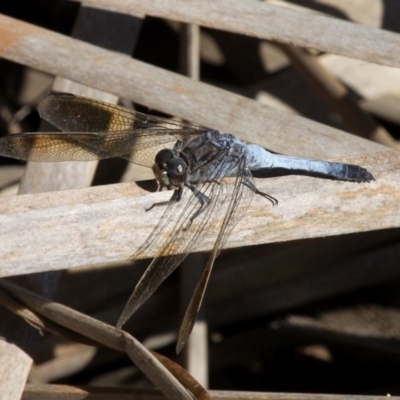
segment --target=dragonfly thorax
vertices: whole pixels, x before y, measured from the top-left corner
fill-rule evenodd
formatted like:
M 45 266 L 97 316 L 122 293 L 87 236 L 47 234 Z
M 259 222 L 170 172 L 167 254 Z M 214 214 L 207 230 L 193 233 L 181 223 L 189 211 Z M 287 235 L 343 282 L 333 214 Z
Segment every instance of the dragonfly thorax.
M 165 186 L 170 189 L 174 187 L 182 187 L 187 180 L 187 172 L 188 168 L 187 164 L 183 158 L 176 154 L 173 150 L 169 149 L 164 149 L 157 153 L 155 159 L 155 163 L 153 167 L 153 171 L 157 180 L 161 185 Z

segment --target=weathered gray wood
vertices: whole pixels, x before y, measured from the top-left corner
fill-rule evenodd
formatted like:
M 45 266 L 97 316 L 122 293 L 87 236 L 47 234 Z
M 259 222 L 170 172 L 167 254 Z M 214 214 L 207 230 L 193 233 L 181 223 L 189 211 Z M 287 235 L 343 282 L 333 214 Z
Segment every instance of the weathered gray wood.
M 400 121 L 397 104 L 395 99 L 400 97 L 400 69 L 364 62 L 358 60 L 331 54 L 323 54 L 317 58 L 322 67 L 336 77 L 361 98 L 361 106 L 371 114 L 395 123 Z M 273 108 L 302 115 L 313 120 L 338 128 L 343 129 L 342 121 L 329 111 L 327 107 L 323 107 L 319 98 L 306 83 L 302 77 L 294 70 L 286 70 L 253 84 L 244 91 L 245 95 L 256 99 L 264 104 Z M 300 98 L 299 93 L 303 94 Z
M 134 47 L 140 26 L 140 21 L 136 16 L 127 16 L 82 5 L 79 11 L 72 35 L 74 37 L 99 46 L 124 53 L 131 54 Z M 90 185 L 97 167 L 97 162 L 78 164 L 71 162 L 57 164 L 37 163 L 29 164 L 20 188 L 20 194 L 33 193 L 86 187 Z M 114 104 L 118 102 L 118 97 L 114 95 L 58 77 L 54 82 L 53 91 L 60 92 L 67 92 L 96 99 Z M 112 35 L 107 31 L 112 28 L 114 30 Z M 108 25 L 108 29 L 103 28 Z
M 390 66 L 400 66 L 400 55 L 393 51 L 399 44 L 400 40 L 397 34 L 382 30 L 375 29 L 315 13 L 264 2 L 243 2 L 239 0 L 222 0 L 217 2 L 210 0 L 202 1 L 201 8 L 196 0 L 179 0 L 172 2 L 168 2 L 161 0 L 84 0 L 82 3 L 125 13 L 139 13 L 219 29 L 295 45 L 302 47 L 343 55 Z
M 298 307 L 351 293 L 357 290 L 398 281 L 400 277 L 398 262 L 400 255 L 400 249 L 395 241 L 399 234 L 399 229 L 387 231 L 371 232 L 367 234 L 331 237 L 320 240 L 310 240 L 276 244 L 272 246 L 256 246 L 231 252 L 223 252 L 217 261 L 212 274 L 202 308 L 206 315 L 211 329 L 217 329 L 227 324 L 236 323 L 252 317 L 264 317 L 278 312 L 283 313 Z M 142 270 L 136 264 L 123 274 L 111 266 L 103 281 L 112 280 L 108 285 L 92 274 L 76 273 L 72 269 L 74 283 L 64 288 L 64 295 L 58 301 L 68 301 L 71 306 L 86 312 L 94 310 L 90 305 L 94 300 L 98 305 L 94 317 L 114 324 L 121 312 L 121 305 L 116 305 L 114 299 L 129 296 L 135 283 L 139 280 Z M 157 290 L 144 306 L 138 310 L 125 327 L 136 336 L 164 334 L 177 329 L 181 321 L 177 314 L 178 304 L 178 284 L 170 281 Z M 112 282 L 118 282 L 117 273 L 124 285 L 119 293 Z M 95 301 L 90 293 L 83 289 L 95 285 Z M 72 302 L 68 295 L 73 290 L 79 298 Z M 96 293 L 101 291 L 105 294 L 100 300 Z M 393 244 L 383 246 L 384 242 Z
M 133 47 L 134 40 L 133 36 L 137 36 L 137 30 L 131 17 L 84 6 L 80 8 L 74 30 L 73 35 L 92 42 L 130 53 Z M 20 184 L 19 194 L 34 193 L 84 187 L 90 186 L 97 166 L 96 162 L 82 164 L 72 163 L 51 164 L 45 163 L 34 163 L 28 164 L 25 175 Z M 17 393 L 22 391 L 31 363 L 30 358 L 23 354 L 23 350 L 11 345 L 6 340 L 3 344 L 4 349 L 0 354 L 0 374 L 4 379 L 0 379 L 0 393 L 13 387 Z M 29 353 L 29 349 L 36 339 L 35 333 L 31 327 L 14 317 L 4 314 L 4 320 L 0 325 L 0 335 L 15 341 Z M 67 91 L 78 94 L 84 95 L 113 103 L 117 103 L 118 97 L 63 79 L 57 79 L 53 87 L 54 91 Z M 26 284 L 34 285 L 40 291 L 49 295 L 53 292 L 59 277 L 55 272 L 27 277 Z M 13 382 L 5 378 L 7 371 L 18 370 L 22 372 L 23 367 L 26 373 L 20 373 L 13 378 Z M 110 39 L 108 33 L 101 34 L 107 30 L 102 29 L 104 25 L 109 25 L 108 29 L 114 28 L 114 34 Z M 4 330 L 13 333 L 8 335 L 3 334 Z M 14 399 L 11 395 L 3 399 Z
M 349 155 L 350 154 L 355 154 L 355 152 L 351 153 L 353 151 L 359 151 L 354 149 L 356 148 L 351 147 Z M 320 191 L 318 192 L 320 196 L 324 196 L 323 195 L 322 191 Z M 294 180 L 296 181 L 289 181 L 289 185 L 290 184 L 294 182 L 295 183 L 298 181 Z M 300 220 L 296 220 L 295 218 L 295 222 L 296 224 L 300 222 Z M 381 187 L 382 190 L 386 189 L 384 188 L 386 187 Z M 369 210 L 370 212 L 371 214 L 373 210 Z M 327 151 L 329 147 L 330 146 L 327 146 Z M 284 132 L 284 129 L 282 129 L 282 132 Z M 334 132 L 332 129 L 330 132 Z M 333 154 L 335 154 L 331 152 L 331 156 Z M 355 201 L 358 199 L 352 199 Z M 383 205 L 386 205 L 382 203 L 381 205 L 385 206 Z M 329 136 L 328 133 L 327 131 L 327 136 Z M 336 148 L 335 146 L 334 144 L 334 148 Z M 333 210 L 332 208 L 333 212 L 336 212 Z M 336 153 L 339 154 L 339 153 L 340 152 Z M 344 154 L 344 153 L 345 152 L 341 153 Z M 359 211 L 358 209 L 357 213 Z M 382 216 L 381 213 L 380 216 Z M 321 148 L 323 147 L 322 145 Z M 344 145 L 343 148 L 345 147 Z M 329 151 L 331 150 L 330 148 Z M 312 151 L 314 151 L 313 149 Z M 284 182 L 286 182 L 285 180 Z M 362 203 L 361 205 L 363 205 Z M 375 150 L 375 147 L 374 148 Z M 294 152 L 293 153 L 294 155 Z M 265 213 L 265 210 L 264 211 Z M 367 211 L 368 213 L 368 210 Z
M 380 125 L 361 108 L 358 104 L 348 88 L 331 74 L 318 62 L 317 57 L 312 55 L 308 51 L 292 46 L 281 44 L 279 47 L 287 56 L 291 61 L 293 66 L 312 86 L 315 90 L 329 105 L 333 111 L 339 114 L 344 124 L 348 127 L 349 131 L 361 137 L 367 138 L 395 149 L 400 149 L 399 145 L 386 129 Z
M 22 166 L 1 166 L 0 169 L 0 190 L 13 184 L 19 181 L 21 178 L 23 174 L 24 167 Z
M 5 367 L 1 369 L 1 380 L 0 384 L 1 388 L 1 396 L 6 400 L 12 400 L 21 398 L 22 393 L 24 389 L 24 384 L 29 373 L 32 362 L 31 358 L 14 344 L 8 342 L 4 340 L 0 340 L 0 352 L 2 363 L 4 363 Z M 24 382 L 20 382 L 22 378 Z
M 212 348 L 210 363 L 217 371 L 238 363 L 246 359 L 250 360 L 256 357 L 265 358 L 276 352 L 279 347 L 294 346 L 301 348 L 310 344 L 311 340 L 315 343 L 324 343 L 328 351 L 320 355 L 327 358 L 332 355 L 329 350 L 333 348 L 351 349 L 352 354 L 359 354 L 364 352 L 370 354 L 381 355 L 385 360 L 398 359 L 400 353 L 399 339 L 392 337 L 384 338 L 380 335 L 371 335 L 365 331 L 354 334 L 349 333 L 345 326 L 353 324 L 357 317 L 347 312 L 348 318 L 339 319 L 337 329 L 325 329 L 317 320 L 307 317 L 288 316 L 288 318 L 275 320 L 270 323 L 258 328 L 250 328 L 238 334 L 226 338 L 220 343 L 216 343 Z M 376 324 L 371 313 L 369 317 L 371 324 Z M 379 321 L 380 314 L 376 317 Z M 385 318 L 381 322 L 385 324 Z
M 93 264 L 127 259 L 148 236 L 163 212 L 161 207 L 144 212 L 146 206 L 169 198 L 170 192 L 156 193 L 135 197 L 133 184 L 120 184 L 109 186 L 34 195 L 19 196 L 0 200 L 0 240 L 3 245 L 0 249 L 0 256 L 4 261 L 0 267 L 1 276 L 61 269 L 79 265 Z M 238 247 L 251 244 L 258 244 L 392 228 L 400 226 L 398 207 L 400 199 L 400 172 L 397 166 L 400 156 L 395 152 L 388 151 L 374 155 L 348 159 L 368 167 L 378 180 L 370 183 L 358 184 L 306 177 L 286 177 L 257 181 L 259 189 L 279 199 L 279 207 L 271 208 L 267 201 L 260 197 L 256 197 L 245 217 L 235 229 L 228 242 L 226 247 Z M 206 240 L 193 250 L 209 250 L 212 244 Z
M 380 97 L 374 99 L 366 100 L 362 102 L 362 106 L 365 110 L 374 115 L 395 124 L 400 124 L 400 116 L 398 112 L 400 108 L 400 97 L 395 95 L 388 94 L 388 95 Z
M 323 54 L 317 58 L 321 64 L 350 88 L 355 91 L 363 98 L 369 99 L 383 96 L 389 93 L 399 95 L 400 93 L 400 69 L 364 62 L 354 59 L 331 54 Z
M 321 313 L 313 317 L 300 315 L 290 315 L 281 321 L 283 326 L 296 326 L 300 328 L 308 328 L 365 338 L 380 339 L 400 339 L 400 313 L 396 308 L 390 307 L 384 307 L 374 304 L 358 304 L 358 305 L 330 310 Z
M 131 400 L 133 395 L 136 400 L 160 400 L 164 399 L 160 392 L 154 390 L 144 389 L 133 389 L 97 387 L 81 387 L 62 385 L 27 385 L 23 395 L 22 400 L 41 400 L 50 396 L 54 400 L 107 400 L 111 398 L 118 400 Z M 212 400 L 387 400 L 387 396 L 338 395 L 322 394 L 278 393 L 244 392 L 234 391 L 217 391 L 213 390 L 209 392 Z M 397 400 L 400 398 L 392 395 L 391 399 Z
M 302 0 L 298 1 L 294 4 L 284 0 L 272 0 L 272 2 L 290 7 L 306 7 L 316 12 L 320 12 L 340 18 L 346 19 L 375 28 L 379 28 L 396 31 L 398 32 L 400 11 L 400 3 L 396 0 L 386 0 L 383 2 L 380 0 L 355 0 L 351 1 L 347 0 Z
M 200 76 L 200 27 L 196 25 L 192 24 L 182 24 L 180 28 L 180 67 L 181 73 L 195 80 L 199 80 Z
M 278 243 L 271 246 L 256 246 L 231 252 L 223 252 L 217 261 L 208 286 L 202 309 L 206 314 L 210 326 L 217 329 L 222 325 L 239 322 L 252 317 L 259 317 L 285 311 L 314 302 L 342 295 L 363 288 L 395 282 L 400 279 L 400 271 L 398 264 L 400 249 L 396 242 L 399 235 L 399 229 L 384 231 L 370 232 L 366 234 L 337 236 L 318 240 L 303 240 L 298 242 Z M 127 324 L 126 328 L 137 335 L 164 332 L 175 329 L 181 321 L 176 314 L 178 303 L 178 285 L 172 285 L 170 280 L 167 285 L 161 286 Z M 100 319 L 115 322 L 121 309 L 111 303 L 117 294 L 111 290 L 109 303 L 104 297 L 95 316 Z M 134 265 L 129 278 L 121 291 L 127 298 L 142 272 Z M 90 295 L 79 290 L 80 301 L 74 302 L 74 307 L 80 307 L 85 310 L 92 299 Z M 85 288 L 91 285 L 93 279 L 77 274 L 76 280 Z M 107 285 L 99 282 L 95 290 L 107 293 Z M 61 299 L 67 299 L 67 294 Z
M 357 257 L 348 257 L 345 261 L 333 262 L 323 261 L 309 272 L 305 271 L 298 274 L 286 266 L 282 274 L 276 273 L 269 283 L 265 275 L 260 274 L 260 284 L 253 282 L 257 277 L 257 269 L 252 270 L 253 274 L 249 279 L 246 275 L 248 290 L 235 292 L 234 280 L 230 278 L 228 284 L 222 287 L 221 282 L 226 274 L 215 274 L 209 288 L 209 303 L 206 302 L 210 324 L 217 323 L 221 325 L 246 318 L 250 318 L 284 311 L 320 300 L 352 292 L 358 289 L 365 288 L 394 281 L 399 279 L 400 273 L 396 261 L 400 254 L 400 249 L 397 243 L 371 251 L 366 251 Z M 283 253 L 282 257 L 284 265 L 291 262 L 293 266 L 296 261 L 295 255 L 298 255 L 297 259 L 304 259 L 304 252 L 300 249 L 291 257 Z M 271 275 L 279 268 L 279 262 L 271 255 Z M 270 267 L 267 255 L 264 264 L 264 269 Z M 220 287 L 225 293 L 220 294 L 215 293 Z M 259 263 L 261 268 L 262 258 Z
M 400 96 L 400 69 L 397 69 L 379 65 L 367 63 L 360 63 L 357 60 L 339 56 L 326 54 L 319 57 L 318 59 L 321 64 L 354 91 L 362 98 L 361 105 L 366 111 L 378 117 L 394 123 L 399 123 L 400 120 L 398 110 L 398 99 Z
M 238 135 L 247 140 L 258 143 L 277 152 L 295 155 L 322 158 L 368 153 L 383 150 L 384 147 L 294 115 L 275 110 L 251 100 L 138 61 L 34 26 L 5 16 L 0 16 L 0 56 L 26 65 L 80 82 L 182 118 Z M 79 63 L 74 62 L 79 56 Z
M 55 354 L 53 358 L 38 365 L 34 364 L 30 372 L 29 379 L 29 383 L 40 383 L 53 382 L 65 378 L 81 371 L 95 358 L 96 352 L 99 350 L 94 347 L 76 343 L 69 343 L 69 347 L 68 352 L 60 354 Z M 68 342 L 66 340 L 59 348 L 66 346 Z M 37 352 L 35 356 L 37 358 Z
M 202 315 L 198 315 L 187 343 L 181 355 L 182 363 L 184 367 L 204 388 L 208 388 L 208 329 L 206 321 Z M 200 45 L 200 30 L 199 26 L 192 24 L 181 24 L 180 31 L 180 68 L 181 72 L 192 79 L 199 80 L 200 74 L 200 59 L 199 55 Z M 197 265 L 190 265 L 186 259 L 180 270 L 180 312 L 183 317 L 197 283 L 200 278 L 205 262 L 203 255 L 196 255 L 193 262 Z
M 102 345 L 115 350 L 125 352 L 135 364 L 155 385 L 169 399 L 189 400 L 193 398 L 186 389 L 160 359 L 163 357 L 149 351 L 136 339 L 124 331 L 85 315 L 65 306 L 54 302 L 6 281 L 2 281 L 0 285 L 0 293 L 1 303 L 37 326 L 51 331 L 89 343 Z M 38 316 L 45 317 L 42 321 Z

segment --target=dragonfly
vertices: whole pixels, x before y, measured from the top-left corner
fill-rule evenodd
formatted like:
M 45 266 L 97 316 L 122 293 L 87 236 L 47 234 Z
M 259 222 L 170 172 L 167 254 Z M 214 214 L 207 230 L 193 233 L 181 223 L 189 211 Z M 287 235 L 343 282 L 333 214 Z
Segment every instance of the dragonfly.
M 258 190 L 251 171 L 281 169 L 313 173 L 335 179 L 356 182 L 368 182 L 375 179 L 370 172 L 358 165 L 304 159 L 271 153 L 258 145 L 244 142 L 234 135 L 206 128 L 187 122 L 147 115 L 130 109 L 67 93 L 59 93 L 45 97 L 38 106 L 40 116 L 62 131 L 47 133 L 42 132 L 13 134 L 0 138 L 0 155 L 30 161 L 87 161 L 119 157 L 133 163 L 152 168 L 160 189 L 174 190 L 170 200 L 153 204 L 147 211 L 160 206 L 165 207 L 164 213 L 146 240 L 129 259 L 154 258 L 137 284 L 116 325 L 120 329 L 132 315 L 154 292 L 159 286 L 205 238 L 213 242 L 212 249 L 184 316 L 177 339 L 177 352 L 181 351 L 187 342 L 198 314 L 216 257 L 224 246 L 232 230 L 242 218 L 255 195 L 262 196 L 275 207 L 279 200 Z

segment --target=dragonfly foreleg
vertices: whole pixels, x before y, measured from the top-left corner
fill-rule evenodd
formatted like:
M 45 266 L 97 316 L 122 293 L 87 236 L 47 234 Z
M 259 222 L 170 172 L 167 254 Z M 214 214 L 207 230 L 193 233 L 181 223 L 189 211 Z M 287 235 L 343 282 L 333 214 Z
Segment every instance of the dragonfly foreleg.
M 188 224 L 182 229 L 185 231 L 189 229 L 193 222 L 199 215 L 205 211 L 205 210 L 209 205 L 211 201 L 211 199 L 203 193 L 195 186 L 189 183 L 186 183 L 186 185 L 193 193 L 199 201 L 200 202 L 200 206 L 198 210 L 191 216 Z
M 273 206 L 277 206 L 278 204 L 278 200 L 272 196 L 263 192 L 259 191 L 253 182 L 252 182 L 246 178 L 245 177 L 242 181 L 242 184 L 246 186 L 255 193 L 264 197 L 271 202 Z
M 178 189 L 175 189 L 170 199 L 170 200 L 162 202 L 156 203 L 155 203 L 151 206 L 149 208 L 145 209 L 146 212 L 149 211 L 155 207 L 162 206 L 166 206 L 180 201 L 182 196 L 183 191 L 183 187 L 179 187 Z

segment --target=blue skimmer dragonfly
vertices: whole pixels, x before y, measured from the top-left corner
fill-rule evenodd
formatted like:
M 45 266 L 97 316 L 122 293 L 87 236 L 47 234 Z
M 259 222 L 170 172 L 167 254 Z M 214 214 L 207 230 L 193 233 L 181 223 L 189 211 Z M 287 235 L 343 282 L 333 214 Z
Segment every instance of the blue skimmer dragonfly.
M 38 108 L 41 116 L 63 132 L 53 133 L 24 133 L 6 136 L 0 139 L 0 155 L 31 161 L 85 161 L 119 157 L 136 164 L 152 168 L 160 189 L 174 190 L 171 199 L 152 206 L 166 206 L 163 216 L 145 242 L 130 258 L 149 258 L 155 253 L 155 257 L 136 286 L 116 326 L 121 327 L 140 306 L 149 298 L 162 282 L 168 277 L 203 238 L 212 239 L 214 244 L 207 263 L 189 304 L 180 329 L 177 345 L 178 352 L 182 349 L 189 337 L 208 282 L 214 261 L 233 228 L 244 215 L 254 195 L 261 195 L 275 205 L 279 202 L 273 197 L 256 189 L 251 170 L 283 168 L 289 170 L 311 172 L 336 179 L 357 182 L 368 182 L 375 178 L 361 166 L 297 158 L 270 153 L 259 145 L 246 143 L 235 136 L 184 122 L 147 115 L 129 109 L 66 93 L 51 95 L 43 99 Z

